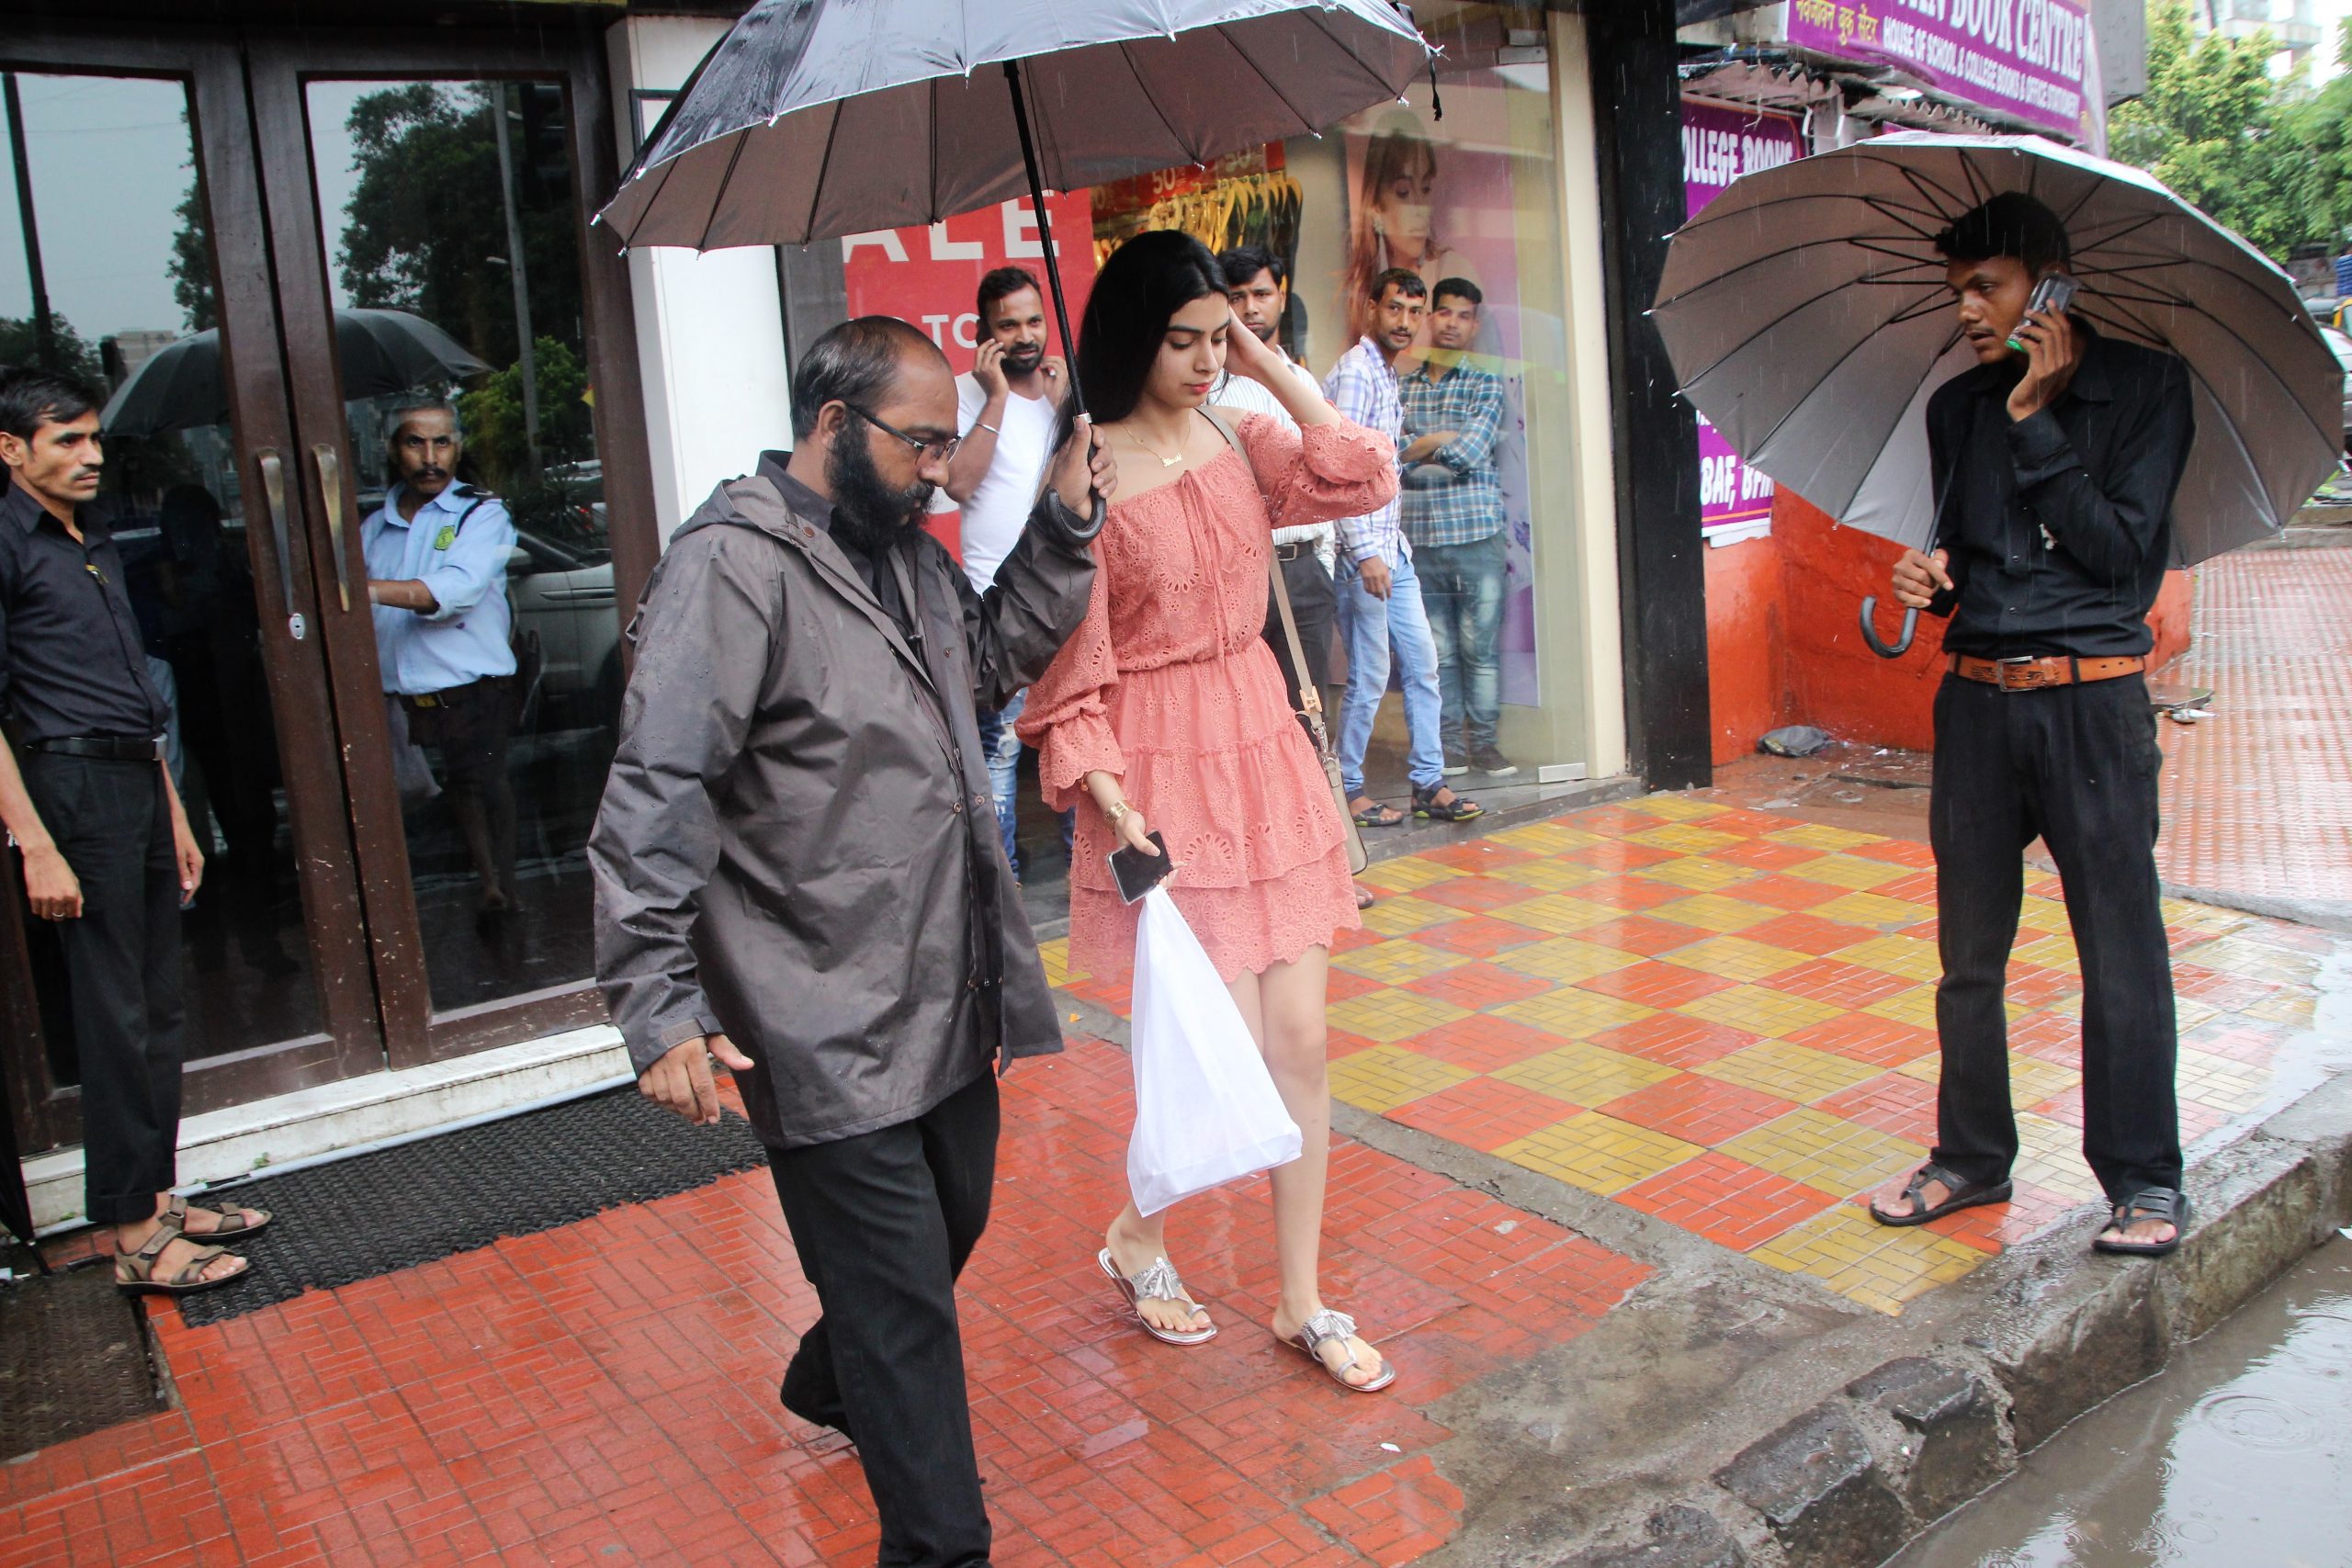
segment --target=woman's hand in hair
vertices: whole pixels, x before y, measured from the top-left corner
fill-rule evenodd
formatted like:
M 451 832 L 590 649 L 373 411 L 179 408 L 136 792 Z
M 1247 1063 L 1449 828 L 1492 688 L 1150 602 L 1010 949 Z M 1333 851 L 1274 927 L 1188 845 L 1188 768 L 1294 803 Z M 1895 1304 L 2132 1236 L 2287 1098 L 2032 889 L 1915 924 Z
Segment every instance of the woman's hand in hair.
M 1279 393 L 1283 381 L 1289 378 L 1282 357 L 1241 321 L 1237 313 L 1231 320 L 1226 340 L 1227 367 L 1229 373 L 1255 381 Z
M 1056 458 L 1052 482 L 1057 495 L 1069 511 L 1084 518 L 1093 510 L 1090 491 L 1107 503 L 1115 493 L 1118 467 L 1104 437 L 1088 414 L 1077 415 L 1073 432 Z

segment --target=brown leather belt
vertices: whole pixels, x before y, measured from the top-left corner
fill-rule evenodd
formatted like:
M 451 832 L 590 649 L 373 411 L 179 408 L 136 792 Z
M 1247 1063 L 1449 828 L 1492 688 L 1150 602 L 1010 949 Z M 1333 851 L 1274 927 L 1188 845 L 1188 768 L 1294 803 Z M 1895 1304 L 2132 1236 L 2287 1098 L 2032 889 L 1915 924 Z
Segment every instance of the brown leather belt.
M 2084 658 L 2065 656 L 2009 660 L 1991 660 L 1954 653 L 1950 658 L 1950 670 L 1963 679 L 1996 685 L 2009 693 L 2104 681 L 2143 672 L 2147 663 L 2143 656 Z

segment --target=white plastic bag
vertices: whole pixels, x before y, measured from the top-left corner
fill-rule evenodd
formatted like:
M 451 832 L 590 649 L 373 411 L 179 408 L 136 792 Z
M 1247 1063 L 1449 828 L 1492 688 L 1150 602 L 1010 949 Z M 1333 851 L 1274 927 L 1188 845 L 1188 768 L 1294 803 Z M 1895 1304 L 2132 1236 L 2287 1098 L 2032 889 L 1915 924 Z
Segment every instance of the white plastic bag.
M 1190 1195 L 1298 1157 L 1303 1135 L 1288 1115 L 1240 1012 L 1207 955 L 1164 887 L 1147 894 L 1138 920 L 1133 996 L 1132 1053 L 1137 1112 L 1128 1155 L 1129 1182 L 1138 1212 L 1150 1215 Z

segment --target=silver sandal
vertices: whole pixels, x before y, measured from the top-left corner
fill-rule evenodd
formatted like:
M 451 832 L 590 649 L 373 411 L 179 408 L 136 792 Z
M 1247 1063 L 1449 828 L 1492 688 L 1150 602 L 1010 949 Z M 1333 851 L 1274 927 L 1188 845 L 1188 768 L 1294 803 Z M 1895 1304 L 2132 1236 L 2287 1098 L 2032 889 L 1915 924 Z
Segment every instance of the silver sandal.
M 1357 1332 L 1353 1317 L 1326 1307 L 1309 1317 L 1286 1343 L 1308 1356 L 1317 1366 L 1350 1393 L 1369 1393 L 1383 1390 L 1394 1382 L 1397 1374 L 1394 1362 L 1383 1356 L 1383 1371 L 1370 1382 L 1360 1383 L 1350 1381 L 1346 1374 L 1359 1366 L 1359 1359 L 1352 1355 L 1336 1369 L 1318 1354 L 1320 1344 L 1336 1340 L 1343 1343 Z
M 1140 1301 L 1147 1299 L 1181 1303 L 1194 1312 L 1206 1311 L 1185 1292 L 1178 1274 L 1165 1258 L 1159 1258 L 1132 1278 L 1121 1275 L 1107 1247 L 1098 1253 L 1098 1263 L 1104 1274 L 1118 1287 L 1143 1330 L 1156 1338 L 1177 1347 L 1201 1344 L 1216 1337 L 1217 1329 L 1214 1323 L 1199 1329 L 1170 1330 L 1154 1325 L 1140 1313 Z

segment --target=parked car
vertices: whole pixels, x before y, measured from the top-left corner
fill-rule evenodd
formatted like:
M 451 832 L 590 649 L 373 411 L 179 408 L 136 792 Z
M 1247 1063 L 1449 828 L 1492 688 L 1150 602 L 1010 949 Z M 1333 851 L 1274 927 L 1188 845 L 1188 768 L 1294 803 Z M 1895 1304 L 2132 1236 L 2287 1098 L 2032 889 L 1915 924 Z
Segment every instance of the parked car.
M 620 628 L 611 556 L 581 550 L 576 544 L 559 543 L 533 530 L 518 528 L 516 548 L 509 558 L 508 584 L 519 630 L 537 633 L 542 661 L 539 686 L 539 728 L 557 728 L 611 724 L 616 720 L 621 690 Z

